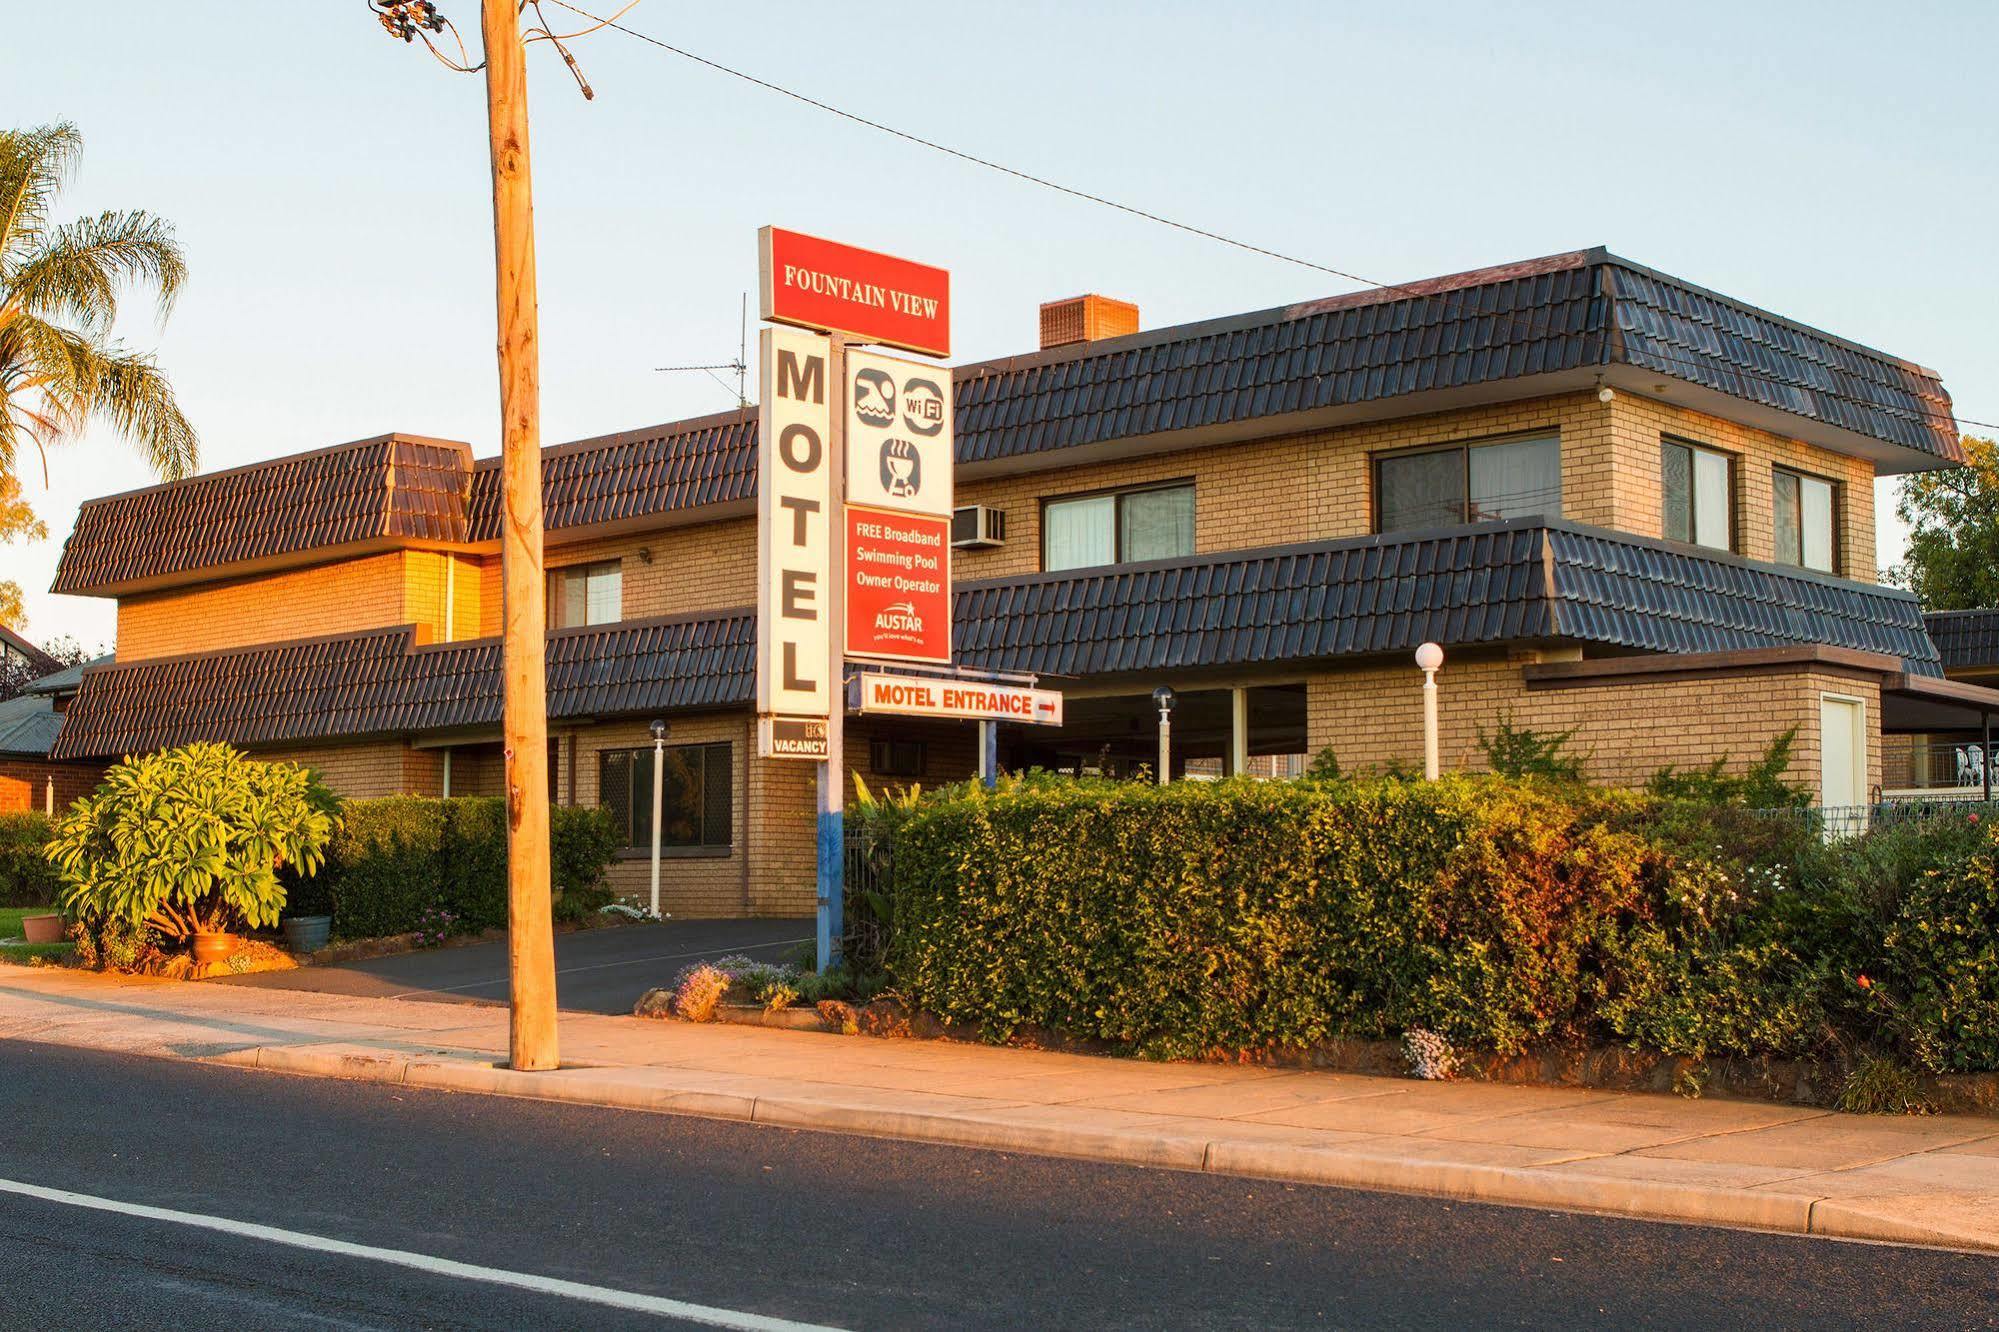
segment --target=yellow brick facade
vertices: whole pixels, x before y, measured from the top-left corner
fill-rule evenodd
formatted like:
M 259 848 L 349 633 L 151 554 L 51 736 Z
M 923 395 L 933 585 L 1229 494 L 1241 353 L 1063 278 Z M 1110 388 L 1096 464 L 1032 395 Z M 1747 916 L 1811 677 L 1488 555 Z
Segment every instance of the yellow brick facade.
M 421 642 L 476 637 L 481 626 L 479 557 L 411 549 L 119 599 L 116 643 L 119 660 L 129 662 L 415 623 Z M 447 608 L 454 630 L 447 633 Z
M 1438 675 L 1440 760 L 1445 769 L 1478 771 L 1487 766 L 1478 740 L 1508 714 L 1515 725 L 1544 732 L 1575 730 L 1570 749 L 1586 756 L 1589 778 L 1608 785 L 1641 786 L 1664 766 L 1687 768 L 1727 756 L 1735 770 L 1760 757 L 1773 739 L 1796 727 L 1789 780 L 1818 796 L 1820 773 L 1820 694 L 1860 698 L 1866 709 L 1870 739 L 1865 782 L 1870 793 L 1882 784 L 1879 677 L 1817 668 L 1751 669 L 1725 675 L 1655 679 L 1642 676 L 1579 686 L 1529 688 L 1522 671 L 1535 654 L 1455 655 Z M 1329 746 L 1349 770 L 1393 763 L 1420 767 L 1423 750 L 1420 676 L 1404 664 L 1327 673 L 1309 680 L 1308 739 L 1313 752 Z
M 1717 448 L 1736 459 L 1736 553 L 1758 560 L 1773 560 L 1773 468 L 1782 465 L 1839 483 L 1841 574 L 1871 581 L 1875 576 L 1872 464 L 1659 401 L 1619 392 L 1608 405 L 1588 392 L 1372 423 L 1257 442 L 1219 445 L 1140 458 L 967 481 L 958 486 L 958 503 L 993 507 L 1006 513 L 1007 542 L 998 549 L 954 552 L 954 576 L 963 579 L 1015 576 L 1041 570 L 1041 501 L 1056 497 L 1188 479 L 1195 484 L 1196 551 L 1201 554 L 1366 535 L 1375 530 L 1373 458 L 1396 451 L 1542 433 L 1559 435 L 1562 455 L 1562 518 L 1659 539 L 1663 530 L 1661 442 L 1667 436 Z

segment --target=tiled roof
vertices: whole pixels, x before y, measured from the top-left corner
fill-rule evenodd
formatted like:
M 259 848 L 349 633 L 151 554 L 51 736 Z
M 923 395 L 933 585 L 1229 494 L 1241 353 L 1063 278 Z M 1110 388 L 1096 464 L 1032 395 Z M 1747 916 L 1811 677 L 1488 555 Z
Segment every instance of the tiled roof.
M 1229 429 L 1241 434 L 1347 408 L 1392 414 L 1395 399 L 1437 391 L 1468 392 L 1548 375 L 1539 392 L 1587 386 L 1596 372 L 1623 369 L 1697 385 L 1906 460 L 1961 460 L 1950 400 L 1935 373 L 1592 249 L 1377 290 L 955 368 L 957 462 L 987 465 L 1144 436 Z M 466 448 L 390 436 L 86 503 L 58 568 L 55 591 L 104 592 L 131 583 L 382 538 L 453 543 L 494 541 L 498 533 L 498 460 L 470 461 Z M 559 446 L 544 452 L 544 518 L 549 531 L 642 521 L 695 507 L 748 503 L 755 495 L 756 411 L 747 409 Z
M 1944 669 L 1950 671 L 1999 668 L 1999 607 L 1930 613 L 1925 618 L 1929 634 L 1939 652 Z
M 1582 642 L 1646 652 L 1687 653 L 1818 644 L 1896 656 L 1913 675 L 1939 674 L 1917 602 L 1904 592 L 1785 571 L 1566 524 L 1520 520 L 1431 533 L 1370 538 L 969 584 L 956 591 L 956 656 L 965 666 L 1059 677 L 1277 665 L 1410 650 L 1430 639 L 1450 648 L 1542 640 Z M 403 626 L 340 637 L 89 670 L 66 716 L 56 757 L 108 756 L 196 739 L 279 744 L 498 724 L 500 709 L 498 641 L 418 646 Z M 754 698 L 754 614 L 736 612 L 556 632 L 548 645 L 549 713 L 558 720 L 744 707 Z
M 138 581 L 373 541 L 454 542 L 463 539 L 470 453 L 467 445 L 388 435 L 86 502 L 64 547 L 52 590 L 65 593 L 99 591 Z
M 1412 650 L 1426 640 L 1456 646 L 1557 638 L 1645 651 L 1687 653 L 1797 644 L 1826 644 L 1895 656 L 1914 674 L 1936 675 L 1939 669 L 1916 602 L 1905 593 L 1716 557 L 1573 525 L 1521 520 L 1427 534 L 1359 539 L 965 585 L 956 602 L 956 643 L 959 662 L 985 669 L 1073 675 L 1257 665 L 1352 654 Z
M 1423 282 L 959 368 L 956 373 L 958 461 L 985 462 L 1169 431 L 1218 426 L 1592 367 L 1628 366 L 1685 381 L 1935 458 L 1962 460 L 1948 396 L 1934 373 L 1592 249 Z
M 415 647 L 412 630 L 406 626 L 351 635 L 93 669 L 64 717 L 55 757 L 108 757 L 206 738 L 247 745 L 300 744 L 363 736 L 498 725 L 501 706 L 498 640 Z M 550 634 L 547 652 L 549 716 L 556 719 L 741 706 L 754 697 L 754 615 L 740 613 L 707 618 L 640 621 Z
M 1070 676 L 1265 663 L 1410 649 L 1428 640 L 1458 644 L 1544 637 L 1552 633 L 1540 554 L 1540 528 L 1498 527 L 1411 539 L 1368 539 L 965 585 L 957 593 L 954 630 L 958 661 L 985 669 Z
M 1578 525 L 1549 523 L 1545 528 L 1550 559 L 1556 632 L 1565 637 L 1653 652 L 1688 653 L 1820 643 L 1901 658 L 1910 674 L 1940 675 L 1937 651 L 1926 632 L 1919 602 L 1907 592 L 1727 557 L 1697 554 L 1682 548 Z
M 757 414 L 753 408 L 566 445 L 543 452 L 544 525 L 549 530 L 622 522 L 678 509 L 751 501 L 755 498 Z M 472 480 L 470 539 L 477 542 L 499 538 L 500 476 L 498 458 L 478 461 Z

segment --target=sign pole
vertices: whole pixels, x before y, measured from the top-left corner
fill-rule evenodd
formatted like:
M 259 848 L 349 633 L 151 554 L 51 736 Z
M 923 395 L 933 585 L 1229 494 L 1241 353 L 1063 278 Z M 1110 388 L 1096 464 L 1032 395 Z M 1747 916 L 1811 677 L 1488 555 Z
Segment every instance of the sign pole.
M 834 545 L 832 562 L 835 573 L 826 601 L 830 625 L 827 677 L 831 696 L 826 729 L 826 759 L 818 765 L 817 796 L 816 969 L 823 972 L 840 959 L 842 941 L 845 874 L 844 800 L 845 642 L 845 529 L 847 388 L 846 383 L 847 339 L 838 333 L 829 336 L 828 393 L 832 396 L 827 452 L 831 475 L 828 527 Z

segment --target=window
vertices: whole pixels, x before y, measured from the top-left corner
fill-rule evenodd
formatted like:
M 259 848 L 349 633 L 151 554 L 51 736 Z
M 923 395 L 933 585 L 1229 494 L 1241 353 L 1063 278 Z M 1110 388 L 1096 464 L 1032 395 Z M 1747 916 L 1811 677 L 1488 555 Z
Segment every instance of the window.
M 1833 482 L 1778 468 L 1774 475 L 1774 517 L 1775 557 L 1777 561 L 1823 572 L 1834 572 L 1836 564 L 1835 540 L 1836 488 Z
M 1047 500 L 1043 507 L 1043 569 L 1052 571 L 1183 556 L 1194 554 L 1195 488 L 1190 482 L 1126 492 Z
M 697 745 L 668 745 L 663 749 L 662 848 L 728 848 L 732 841 L 732 746 L 727 742 Z M 599 752 L 599 804 L 609 810 L 626 849 L 650 850 L 651 841 L 653 751 L 652 747 Z
M 1385 456 L 1376 460 L 1377 530 L 1389 532 L 1538 515 L 1561 516 L 1560 450 L 1558 437 L 1548 436 Z
M 1668 439 L 1662 441 L 1663 532 L 1667 539 L 1723 550 L 1733 550 L 1734 508 L 1731 458 L 1720 452 Z
M 614 623 L 622 617 L 622 578 L 620 560 L 609 560 L 554 569 L 549 574 L 547 624 L 551 629 Z
M 903 778 L 922 778 L 925 764 L 925 746 L 922 741 L 885 738 L 874 738 L 870 744 L 870 770 L 881 776 Z

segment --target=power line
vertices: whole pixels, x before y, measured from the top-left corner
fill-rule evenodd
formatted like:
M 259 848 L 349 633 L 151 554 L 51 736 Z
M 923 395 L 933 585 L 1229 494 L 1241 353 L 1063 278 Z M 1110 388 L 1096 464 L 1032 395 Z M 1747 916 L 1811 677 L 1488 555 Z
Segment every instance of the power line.
M 610 28 L 705 67 L 875 131 L 1050 190 L 1237 249 L 1351 281 L 1373 289 L 1415 297 L 1431 297 L 1442 293 L 1378 280 L 1234 238 L 1042 177 L 865 117 L 682 48 L 616 21 L 625 10 L 606 19 L 565 0 L 546 0 L 597 25 L 589 31 Z M 1729 366 L 1726 373 L 1784 388 L 1807 392 L 1954 429 L 1966 425 L 1999 430 L 1999 424 L 1931 410 L 1899 407 L 1831 389 L 1805 385 Z M 1646 354 L 1695 369 L 1714 370 L 1709 363 L 1654 349 Z M 1515 312 L 1510 318 L 1518 322 L 1529 317 Z

